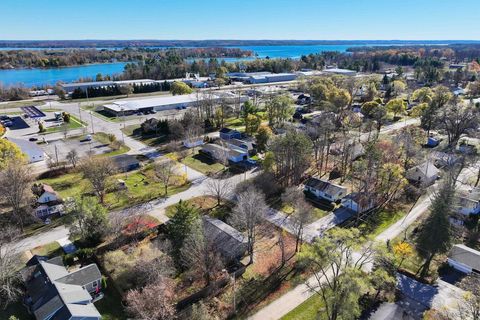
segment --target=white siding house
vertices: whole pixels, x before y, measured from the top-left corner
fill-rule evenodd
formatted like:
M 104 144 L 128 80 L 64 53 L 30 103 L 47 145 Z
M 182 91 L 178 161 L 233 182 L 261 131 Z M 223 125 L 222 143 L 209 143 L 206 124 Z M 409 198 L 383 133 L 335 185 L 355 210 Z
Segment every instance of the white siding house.
M 362 213 L 369 210 L 373 208 L 374 206 L 373 202 L 365 195 L 361 193 L 351 193 L 345 197 L 341 200 L 341 204 L 342 206 L 355 212 L 356 213 Z
M 310 192 L 316 196 L 316 197 L 324 199 L 331 202 L 335 202 L 347 195 L 347 188 L 339 185 L 334 184 L 330 182 L 313 177 L 305 183 L 305 190 Z

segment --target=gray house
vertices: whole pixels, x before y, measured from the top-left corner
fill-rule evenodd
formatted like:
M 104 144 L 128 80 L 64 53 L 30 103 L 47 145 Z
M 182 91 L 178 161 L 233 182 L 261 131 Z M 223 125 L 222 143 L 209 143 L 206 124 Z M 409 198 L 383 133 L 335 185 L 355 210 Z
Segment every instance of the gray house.
M 438 179 L 440 172 L 435 166 L 434 163 L 428 161 L 423 163 L 408 170 L 406 174 L 406 178 L 411 182 L 419 185 L 420 186 L 428 186 L 434 183 Z
M 450 252 L 448 259 L 448 264 L 457 270 L 464 273 L 469 274 L 473 272 L 480 273 L 480 252 L 462 244 L 454 245 Z
M 35 256 L 27 263 L 27 267 L 22 271 L 22 275 L 25 282 L 26 290 L 26 295 L 23 301 L 37 320 L 96 320 L 101 319 L 101 315 L 92 303 L 98 300 L 103 296 L 100 291 L 102 283 L 101 278 L 101 274 L 96 264 L 91 264 L 81 268 L 73 272 L 69 272 L 63 264 L 61 256 L 49 259 L 47 257 Z
M 234 228 L 220 220 L 206 216 L 203 216 L 203 222 L 206 236 L 214 245 L 218 251 L 227 262 L 231 262 L 242 258 L 247 250 L 247 239 L 243 234 Z

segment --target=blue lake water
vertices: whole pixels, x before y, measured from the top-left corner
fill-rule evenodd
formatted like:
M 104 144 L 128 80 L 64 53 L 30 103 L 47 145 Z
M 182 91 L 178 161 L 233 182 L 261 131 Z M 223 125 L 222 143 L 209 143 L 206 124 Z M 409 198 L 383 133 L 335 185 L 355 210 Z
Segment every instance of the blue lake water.
M 103 75 L 110 75 L 117 74 L 122 72 L 126 63 L 110 63 L 106 64 L 99 64 L 49 69 L 26 69 L 0 70 L 0 83 L 7 86 L 22 84 L 28 87 L 46 85 L 53 85 L 59 81 L 68 82 L 73 82 L 81 78 L 94 78 L 99 72 Z M 234 47 L 254 51 L 259 58 L 263 58 L 267 57 L 274 58 L 288 58 L 297 59 L 304 55 L 328 51 L 335 51 L 344 52 L 349 48 L 357 46 L 364 46 L 369 44 L 356 45 L 351 44 L 349 45 L 288 45 L 266 46 L 231 46 Z M 250 60 L 255 58 L 245 58 L 241 59 L 235 58 L 225 58 L 224 60 L 228 62 L 233 62 L 241 60 Z M 24 48 L 31 50 L 44 50 L 41 48 Z M 1 51 L 15 48 L 0 48 Z M 393 42 L 384 45 L 395 45 Z M 375 43 L 374 45 L 378 46 L 383 44 Z M 113 50 L 121 48 L 109 48 Z

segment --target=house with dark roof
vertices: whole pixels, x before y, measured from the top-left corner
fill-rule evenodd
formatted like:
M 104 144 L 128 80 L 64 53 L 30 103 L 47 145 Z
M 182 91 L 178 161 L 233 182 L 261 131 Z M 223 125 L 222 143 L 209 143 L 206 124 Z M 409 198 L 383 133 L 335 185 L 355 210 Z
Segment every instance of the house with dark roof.
M 310 192 L 319 198 L 324 199 L 331 202 L 335 202 L 347 195 L 347 188 L 318 178 L 313 177 L 308 179 L 304 186 L 304 190 Z
M 126 172 L 138 169 L 140 167 L 140 163 L 138 159 L 135 156 L 127 154 L 121 154 L 123 155 L 118 155 L 111 158 L 111 159 L 114 163 L 118 169 L 119 171 Z
M 213 159 L 221 161 L 226 160 L 233 163 L 239 163 L 248 160 L 249 155 L 247 150 L 237 147 L 230 145 L 225 146 L 212 143 L 202 145 L 200 152 L 204 154 Z
M 236 138 L 228 140 L 228 144 L 233 148 L 237 147 L 238 148 L 242 149 L 247 150 L 250 155 L 254 155 L 256 152 L 256 146 L 253 140 L 251 139 L 237 139 Z
M 91 264 L 72 272 L 68 271 L 63 264 L 61 256 L 49 259 L 47 257 L 35 256 L 27 262 L 27 267 L 21 272 L 25 283 L 26 291 L 24 302 L 34 316 L 38 320 L 97 320 L 101 319 L 101 315 L 92 303 L 104 297 L 101 291 L 102 281 L 102 276 L 96 264 Z
M 213 243 L 215 248 L 227 262 L 232 262 L 241 259 L 245 254 L 247 250 L 247 244 L 248 242 L 245 236 L 240 232 L 234 228 L 220 220 L 206 216 L 204 216 L 203 221 L 206 237 Z
M 237 139 L 241 139 L 241 133 L 238 131 L 234 129 L 226 128 L 227 127 L 223 128 L 219 131 L 220 137 L 220 138 L 224 140 Z
M 480 273 L 480 251 L 475 250 L 462 244 L 454 245 L 450 252 L 447 260 L 449 265 L 459 271 L 464 273 L 469 274 L 473 272 Z

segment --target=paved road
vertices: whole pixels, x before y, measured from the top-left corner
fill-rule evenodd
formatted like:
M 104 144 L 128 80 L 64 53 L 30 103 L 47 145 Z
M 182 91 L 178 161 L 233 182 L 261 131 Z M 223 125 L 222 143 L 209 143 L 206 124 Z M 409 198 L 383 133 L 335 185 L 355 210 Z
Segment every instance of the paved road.
M 38 246 L 47 244 L 69 236 L 69 231 L 67 227 L 63 226 L 60 226 L 53 229 L 34 236 L 23 239 L 19 241 L 11 246 L 14 251 L 18 253 L 24 252 L 24 251 L 32 249 Z

